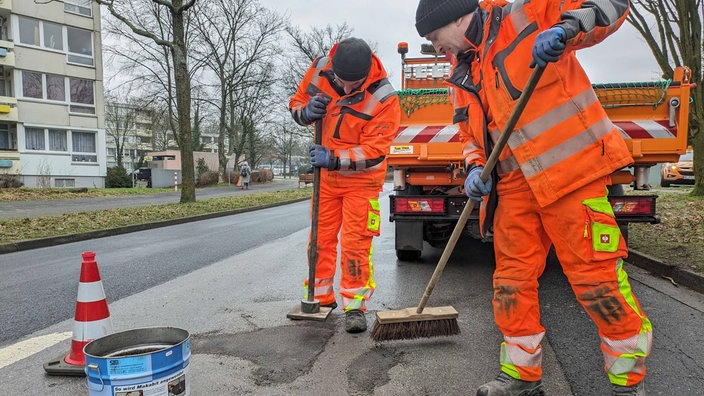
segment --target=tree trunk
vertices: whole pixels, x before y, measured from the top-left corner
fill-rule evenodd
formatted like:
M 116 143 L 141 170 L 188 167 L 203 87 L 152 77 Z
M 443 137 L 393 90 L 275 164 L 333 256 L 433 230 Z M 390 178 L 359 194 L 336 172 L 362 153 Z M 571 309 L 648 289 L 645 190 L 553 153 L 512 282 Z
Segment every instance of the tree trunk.
M 174 44 L 171 48 L 174 61 L 176 96 L 176 101 L 178 112 L 178 120 L 180 132 L 181 172 L 182 177 L 181 196 L 180 203 L 196 202 L 194 165 L 192 143 L 190 109 L 191 102 L 190 83 L 190 78 L 187 63 L 183 12 L 176 7 L 177 12 L 173 13 Z

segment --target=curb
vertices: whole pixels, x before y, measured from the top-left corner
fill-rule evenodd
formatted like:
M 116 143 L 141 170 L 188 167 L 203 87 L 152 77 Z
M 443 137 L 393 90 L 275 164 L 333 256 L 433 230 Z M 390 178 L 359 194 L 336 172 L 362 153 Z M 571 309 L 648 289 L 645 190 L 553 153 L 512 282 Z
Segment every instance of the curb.
M 682 285 L 704 295 L 704 276 L 693 273 L 682 269 L 678 267 L 666 264 L 656 259 L 634 250 L 629 249 L 629 255 L 625 261 L 641 268 L 657 276 L 669 278 L 679 285 Z
M 64 244 L 140 231 L 197 221 L 210 219 L 243 213 L 253 211 L 275 207 L 308 200 L 311 198 L 300 198 L 276 203 L 232 210 L 182 218 L 144 224 L 140 224 L 76 234 L 70 234 L 61 236 L 29 240 L 5 244 L 0 244 L 0 255 L 10 253 Z

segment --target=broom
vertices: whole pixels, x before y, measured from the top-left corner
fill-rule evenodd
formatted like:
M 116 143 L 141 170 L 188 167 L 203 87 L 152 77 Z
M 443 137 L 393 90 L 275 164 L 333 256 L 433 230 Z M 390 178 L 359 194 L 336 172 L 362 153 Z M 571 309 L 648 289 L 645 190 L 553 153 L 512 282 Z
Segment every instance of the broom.
M 447 336 L 461 334 L 457 318 L 459 313 L 451 306 L 425 308 L 427 302 L 439 279 L 471 212 L 475 206 L 475 201 L 469 199 L 460 215 L 456 225 L 419 303 L 417 307 L 391 311 L 377 311 L 376 320 L 370 335 L 374 341 L 384 341 Z M 510 133 L 515 126 L 545 68 L 536 65 L 505 126 L 494 147 L 480 176 L 483 182 L 487 181 L 498 160 L 499 155 L 507 143 Z

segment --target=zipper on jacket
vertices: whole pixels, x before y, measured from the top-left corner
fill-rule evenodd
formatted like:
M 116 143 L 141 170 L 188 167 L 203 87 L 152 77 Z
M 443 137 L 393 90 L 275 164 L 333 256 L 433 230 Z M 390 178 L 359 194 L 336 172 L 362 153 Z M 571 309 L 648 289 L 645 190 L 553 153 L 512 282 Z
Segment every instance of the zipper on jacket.
M 584 213 L 584 233 L 583 237 L 586 239 L 589 238 L 589 229 L 590 221 L 587 210 L 585 208 Z

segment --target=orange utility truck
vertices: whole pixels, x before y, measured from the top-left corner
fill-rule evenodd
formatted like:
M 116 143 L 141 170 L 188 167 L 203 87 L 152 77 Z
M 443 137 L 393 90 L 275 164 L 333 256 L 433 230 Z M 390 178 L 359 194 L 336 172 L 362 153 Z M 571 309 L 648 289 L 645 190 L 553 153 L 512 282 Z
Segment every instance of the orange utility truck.
M 430 44 L 421 46 L 422 57 L 407 58 L 408 45 L 400 42 L 398 48 L 402 62 L 402 85 L 398 93 L 402 112 L 401 126 L 386 158 L 393 171 L 394 192 L 390 197 L 390 220 L 395 223 L 395 248 L 399 260 L 413 260 L 421 258 L 424 242 L 434 247 L 444 247 L 467 200 L 463 187 L 465 176 L 458 126 L 452 124 L 453 108 L 445 81 L 451 70 L 451 63 L 443 56 L 435 53 Z M 624 194 L 624 186 L 632 186 L 632 190 L 649 190 L 648 177 L 650 168 L 658 163 L 675 162 L 686 151 L 687 141 L 691 70 L 685 67 L 677 67 L 672 80 L 649 82 L 625 82 L 594 85 L 594 89 L 610 118 L 621 131 L 633 156 L 634 164 L 611 175 L 613 184 L 609 190 L 609 198 L 623 234 L 627 239 L 628 223 L 633 222 L 659 223 L 660 219 L 656 213 L 656 195 Z M 482 238 L 479 231 L 477 210 L 470 216 L 465 230 L 470 236 L 490 242 L 492 237 Z

